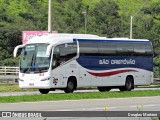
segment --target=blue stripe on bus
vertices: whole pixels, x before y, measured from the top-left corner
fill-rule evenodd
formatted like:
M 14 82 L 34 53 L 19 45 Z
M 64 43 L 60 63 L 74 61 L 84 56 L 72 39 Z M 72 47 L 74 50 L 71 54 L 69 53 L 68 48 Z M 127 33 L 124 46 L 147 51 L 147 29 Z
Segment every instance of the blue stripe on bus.
M 74 41 L 85 42 L 124 42 L 128 43 L 126 42 L 130 43 L 134 42 L 132 43 L 149 43 L 150 45 L 150 41 L 149 40 L 145 41 L 139 40 L 140 41 L 136 40 L 132 41 L 134 40 L 103 40 L 89 39 L 75 39 L 72 41 L 76 42 Z
M 77 62 L 83 67 L 89 70 L 98 70 L 96 71 L 104 70 L 108 70 L 122 68 L 137 68 L 146 70 L 151 71 L 153 71 L 153 60 L 151 56 L 79 56 L 81 57 L 77 58 Z

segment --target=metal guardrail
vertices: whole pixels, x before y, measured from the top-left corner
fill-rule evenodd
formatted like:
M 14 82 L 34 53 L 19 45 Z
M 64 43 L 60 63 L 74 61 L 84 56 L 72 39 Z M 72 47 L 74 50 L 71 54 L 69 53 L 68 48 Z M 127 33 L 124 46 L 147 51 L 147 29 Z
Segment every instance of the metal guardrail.
M 18 75 L 16 76 L 0 76 L 0 82 L 7 82 L 7 83 L 11 81 L 16 82 L 18 82 Z
M 5 66 L 0 66 L 0 82 L 7 82 L 7 85 L 10 81 L 17 82 L 18 82 L 18 79 L 19 67 L 15 67 Z
M 4 66 L 0 66 L 0 75 L 18 75 L 19 71 L 19 67 L 14 67 Z
M 156 84 L 154 85 L 159 84 L 160 84 L 160 80 L 155 78 L 153 82 L 153 84 Z

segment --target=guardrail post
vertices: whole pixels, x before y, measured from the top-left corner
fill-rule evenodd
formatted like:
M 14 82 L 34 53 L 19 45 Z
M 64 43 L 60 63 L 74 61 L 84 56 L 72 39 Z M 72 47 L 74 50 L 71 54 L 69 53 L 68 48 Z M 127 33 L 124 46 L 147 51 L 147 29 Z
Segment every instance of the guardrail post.
M 16 75 L 18 75 L 18 68 L 16 68 Z
M 5 71 L 5 76 L 6 74 L 6 66 L 4 67 Z

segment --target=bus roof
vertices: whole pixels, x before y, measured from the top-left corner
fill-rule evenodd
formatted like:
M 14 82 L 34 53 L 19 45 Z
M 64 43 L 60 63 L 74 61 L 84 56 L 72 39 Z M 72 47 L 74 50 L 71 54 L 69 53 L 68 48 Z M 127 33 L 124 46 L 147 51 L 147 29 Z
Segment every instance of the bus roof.
M 71 42 L 74 40 L 72 39 L 81 38 L 91 38 L 89 39 L 93 38 L 97 38 L 100 36 L 89 34 L 71 34 L 63 33 L 60 33 L 56 34 L 46 34 L 39 36 L 34 37 L 28 41 L 27 40 L 27 44 L 38 43 L 51 43 L 49 44 L 62 42 L 64 41 L 67 42 Z
M 113 41 L 118 42 L 116 41 L 123 42 L 121 41 L 130 42 L 136 42 L 134 41 L 141 42 L 149 42 L 149 40 L 143 39 L 136 39 L 120 38 L 112 38 L 100 37 L 96 35 L 88 34 L 71 34 L 63 33 L 59 33 L 57 34 L 46 34 L 39 36 L 37 36 L 26 42 L 28 43 L 25 44 L 41 43 L 56 44 L 60 44 L 69 42 L 73 42 L 73 40 L 84 41 L 100 41 L 98 42 L 103 41 L 108 41 L 112 42 Z

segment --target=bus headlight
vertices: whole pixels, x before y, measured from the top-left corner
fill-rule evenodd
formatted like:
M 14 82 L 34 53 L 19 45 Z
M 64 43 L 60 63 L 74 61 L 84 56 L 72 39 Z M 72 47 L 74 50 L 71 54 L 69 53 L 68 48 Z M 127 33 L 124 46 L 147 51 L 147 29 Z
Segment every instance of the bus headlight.
M 45 78 L 45 79 L 40 80 L 42 81 L 46 81 L 51 79 L 49 78 Z
M 24 82 L 25 81 L 19 78 L 18 81 Z

